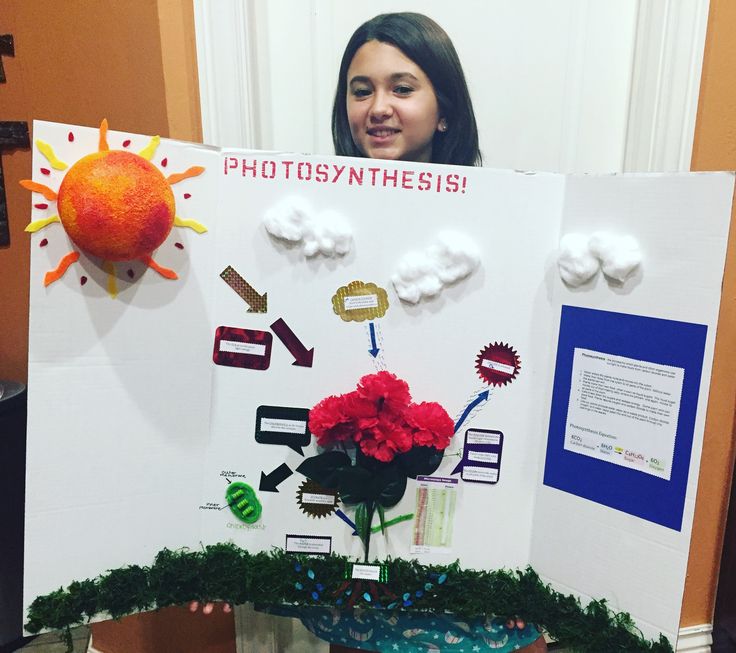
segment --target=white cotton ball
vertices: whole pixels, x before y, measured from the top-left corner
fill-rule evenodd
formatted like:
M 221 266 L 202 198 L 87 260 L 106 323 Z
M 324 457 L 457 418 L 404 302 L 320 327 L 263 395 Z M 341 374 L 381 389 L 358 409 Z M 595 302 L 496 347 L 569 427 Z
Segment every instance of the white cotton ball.
M 305 256 L 310 258 L 314 256 L 318 253 L 319 249 L 319 244 L 317 240 L 312 237 L 306 237 L 303 242 L 303 252 Z
M 593 278 L 599 270 L 599 260 L 590 252 L 588 236 L 578 233 L 569 233 L 562 237 L 559 244 L 558 265 L 560 275 L 565 284 L 574 288 L 578 287 Z
M 471 274 L 480 265 L 480 251 L 476 244 L 467 235 L 457 232 L 446 231 L 439 234 L 436 242 L 428 251 L 428 255 L 436 262 L 438 275 L 442 282 L 446 284 L 453 283 Z
M 352 240 L 352 233 L 349 224 L 341 214 L 331 210 L 322 212 L 316 217 L 314 227 L 315 233 L 320 243 L 319 248 L 321 253 L 326 256 L 343 255 L 350 251 Z
M 417 284 L 423 296 L 432 297 L 436 296 L 442 289 L 444 284 L 436 274 L 427 274 L 418 280 Z
M 397 273 L 401 279 L 407 282 L 420 279 L 427 274 L 434 274 L 435 265 L 425 252 L 413 251 L 409 251 L 401 260 L 397 269 Z
M 439 234 L 435 242 L 424 251 L 409 251 L 399 262 L 396 273 L 391 278 L 397 293 L 402 300 L 415 304 L 425 297 L 433 297 L 440 293 L 444 286 L 468 276 L 480 265 L 480 252 L 476 244 L 467 235 L 457 232 L 447 231 Z
M 267 211 L 264 217 L 263 222 L 266 229 L 272 236 L 293 242 L 298 242 L 303 238 L 305 226 L 311 219 L 312 210 L 305 201 L 297 197 L 289 197 Z
M 589 244 L 590 250 L 600 261 L 603 273 L 608 277 L 622 283 L 634 273 L 641 263 L 642 259 L 642 253 L 637 240 L 633 236 L 607 233 L 608 232 L 597 232 L 591 236 Z
M 304 256 L 311 257 L 320 254 L 326 256 L 345 255 L 350 251 L 352 242 L 352 233 L 350 225 L 341 214 L 334 211 L 325 211 L 315 216 L 307 202 L 296 196 L 282 201 L 267 212 L 263 220 L 265 228 L 272 236 L 292 242 L 302 241 Z

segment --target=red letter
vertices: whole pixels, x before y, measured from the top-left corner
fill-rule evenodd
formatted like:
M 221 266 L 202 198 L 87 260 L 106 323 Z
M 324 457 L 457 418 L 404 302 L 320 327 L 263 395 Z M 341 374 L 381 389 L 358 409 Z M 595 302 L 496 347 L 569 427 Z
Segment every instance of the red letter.
M 452 173 L 447 175 L 446 186 L 446 190 L 449 192 L 457 192 L 459 189 L 459 185 L 458 181 L 459 179 L 459 175 Z
M 282 164 L 285 168 L 285 179 L 289 179 L 290 170 L 290 166 L 293 164 L 293 161 L 282 161 Z
M 262 161 L 261 172 L 262 177 L 267 179 L 271 179 L 275 178 L 276 172 L 276 165 L 274 161 Z M 270 167 L 270 175 L 266 171 L 266 167 L 268 164 Z
M 320 182 L 326 182 L 328 179 L 328 165 L 324 163 L 320 163 L 315 166 L 315 181 Z
M 404 170 L 402 173 L 402 182 L 401 187 L 404 189 L 413 189 L 413 180 L 412 178 L 415 173 L 409 170 Z
M 255 159 L 252 164 L 253 165 L 248 165 L 247 160 L 243 158 L 242 163 L 242 176 L 246 176 L 246 172 L 249 171 L 253 173 L 253 177 L 257 176 L 256 175 L 256 171 L 257 163 Z
M 311 180 L 312 174 L 312 167 L 311 162 L 299 162 L 298 164 L 297 173 L 298 179 L 307 181 Z M 307 173 L 303 175 L 302 170 L 306 168 Z
M 372 173 L 371 174 L 371 185 L 374 186 L 376 185 L 376 176 L 379 171 L 380 173 L 380 168 L 371 167 L 373 168 L 368 168 L 368 172 Z
M 363 181 L 364 169 L 360 168 L 356 169 L 357 168 L 351 166 L 349 174 L 349 184 L 352 185 L 354 180 L 358 185 L 362 185 Z
M 419 175 L 418 189 L 424 191 L 431 189 L 431 184 L 432 172 L 421 172 Z
M 333 163 L 333 167 L 336 173 L 332 180 L 332 183 L 336 183 L 339 178 L 344 171 L 345 170 L 345 166 L 339 166 Z

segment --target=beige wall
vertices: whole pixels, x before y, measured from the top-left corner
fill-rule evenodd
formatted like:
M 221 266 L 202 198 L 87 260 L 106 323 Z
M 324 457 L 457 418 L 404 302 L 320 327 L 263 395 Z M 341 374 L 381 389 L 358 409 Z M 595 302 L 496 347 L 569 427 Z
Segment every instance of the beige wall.
M 702 460 L 681 624 L 685 626 L 711 622 L 712 618 L 734 456 L 733 426 L 736 401 L 736 232 L 732 221 L 717 338 Z M 736 3 L 731 0 L 711 0 L 710 11 L 691 170 L 736 170 L 736 39 Z

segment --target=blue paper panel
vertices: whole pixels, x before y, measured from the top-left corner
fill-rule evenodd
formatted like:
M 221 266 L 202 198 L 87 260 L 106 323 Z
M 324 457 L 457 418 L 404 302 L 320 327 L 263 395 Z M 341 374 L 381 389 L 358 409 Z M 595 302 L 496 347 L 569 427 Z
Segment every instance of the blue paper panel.
M 563 306 L 562 310 L 545 465 L 544 484 L 678 531 L 681 529 L 706 337 L 707 327 L 703 325 L 575 307 Z M 572 378 L 573 358 L 575 347 L 685 369 L 670 481 L 643 472 L 563 449 Z

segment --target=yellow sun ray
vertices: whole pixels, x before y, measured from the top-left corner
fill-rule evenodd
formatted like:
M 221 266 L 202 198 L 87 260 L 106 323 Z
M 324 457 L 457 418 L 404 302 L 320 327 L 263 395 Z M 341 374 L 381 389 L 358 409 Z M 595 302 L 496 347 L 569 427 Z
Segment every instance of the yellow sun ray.
M 160 141 L 160 136 L 153 136 L 150 141 L 148 145 L 142 150 L 137 154 L 145 159 L 150 161 L 159 145 Z
M 60 222 L 59 215 L 54 215 L 49 217 L 30 222 L 25 228 L 24 231 L 30 233 L 34 233 L 47 226 L 53 223 Z
M 180 173 L 175 173 L 167 177 L 167 182 L 171 185 L 173 185 L 188 178 L 194 177 L 200 175 L 204 172 L 205 168 L 201 166 L 192 166 L 184 172 Z
M 193 230 L 199 234 L 207 232 L 207 228 L 200 223 L 192 219 L 183 219 L 176 215 L 174 221 L 174 226 L 179 227 L 189 228 Z
M 138 259 L 165 278 L 174 280 L 178 279 L 178 275 L 172 270 L 164 267 L 155 262 L 151 256 L 145 256 Z
M 56 269 L 47 272 L 44 277 L 44 286 L 47 286 L 61 278 L 68 268 L 80 258 L 79 252 L 71 251 L 64 256 L 59 262 Z
M 56 170 L 63 170 L 67 168 L 68 164 L 58 159 L 51 145 L 37 138 L 35 142 L 41 153 L 48 161 L 52 168 Z
M 99 132 L 99 142 L 98 151 L 109 151 L 109 146 L 107 140 L 108 124 L 107 119 L 103 119 L 100 125 Z
M 47 186 L 31 180 L 19 180 L 20 185 L 28 190 L 42 194 L 44 198 L 50 201 L 55 201 L 57 198 L 57 193 Z
M 111 298 L 115 299 L 118 293 L 117 284 L 117 280 L 115 274 L 115 269 L 113 261 L 103 261 L 102 265 L 103 269 L 108 275 L 107 282 L 107 289 L 109 294 Z

